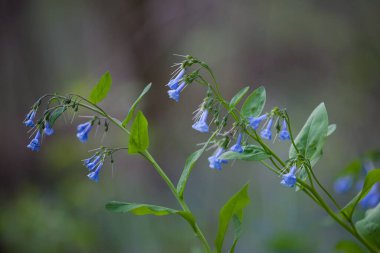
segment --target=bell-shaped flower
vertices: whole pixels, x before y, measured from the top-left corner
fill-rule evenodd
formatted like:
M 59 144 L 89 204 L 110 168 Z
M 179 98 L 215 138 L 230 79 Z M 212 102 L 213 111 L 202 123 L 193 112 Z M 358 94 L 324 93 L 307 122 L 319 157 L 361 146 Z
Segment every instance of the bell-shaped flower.
M 287 128 L 287 124 L 285 118 L 282 123 L 282 125 L 281 129 L 279 133 L 279 139 L 283 141 L 288 140 L 290 140 L 290 134 Z
M 41 132 L 38 130 L 35 136 L 27 146 L 27 148 L 31 149 L 33 151 L 39 151 L 40 149 Z
M 54 132 L 54 131 L 51 127 L 49 123 L 49 122 L 46 121 L 45 124 L 44 132 L 46 135 L 51 136 Z
M 361 205 L 362 206 L 367 209 L 376 207 L 380 202 L 380 183 L 377 183 L 373 185 L 371 189 L 366 196 L 362 199 L 360 203 Z
M 271 129 L 273 123 L 273 119 L 271 118 L 268 122 L 265 128 L 260 132 L 260 136 L 265 139 L 270 140 L 271 140 L 272 136 Z
M 184 88 L 186 84 L 187 83 L 183 82 L 175 89 L 172 89 L 168 91 L 168 93 L 169 97 L 177 102 L 179 102 L 179 97 L 181 92 Z
M 89 170 L 93 170 L 96 166 L 101 158 L 101 156 L 99 155 L 94 155 L 94 156 L 90 158 L 85 160 L 84 163 L 84 164 Z
M 88 122 L 78 125 L 77 130 L 77 137 L 80 141 L 84 143 L 85 142 L 88 140 L 88 134 L 90 131 L 92 127 L 92 123 L 93 122 L 89 121 Z
M 213 169 L 220 170 L 222 169 L 222 164 L 224 164 L 228 163 L 228 160 L 220 159 L 218 158 L 220 157 L 223 152 L 224 154 L 224 149 L 220 147 L 219 147 L 213 155 L 208 158 L 209 162 L 209 167 Z
M 35 117 L 36 113 L 36 111 L 34 110 L 30 111 L 26 116 L 24 122 L 25 125 L 29 127 L 34 127 L 35 125 L 33 121 Z
M 350 190 L 353 184 L 353 178 L 351 175 L 347 175 L 339 178 L 334 182 L 334 189 L 336 193 L 341 194 L 345 193 Z
M 282 178 L 281 184 L 286 187 L 290 187 L 288 188 L 294 187 L 297 181 L 296 174 L 297 169 L 296 166 L 292 166 L 294 167 L 291 167 L 289 172 L 288 173 L 283 175 Z
M 87 175 L 89 179 L 95 182 L 98 182 L 99 180 L 99 173 L 103 165 L 103 162 L 100 162 L 95 170 L 91 172 Z
M 192 126 L 192 128 L 202 133 L 207 133 L 209 131 L 209 127 L 207 123 L 208 110 L 206 109 L 207 110 L 203 110 L 200 117 L 199 118 Z
M 257 130 L 259 126 L 260 123 L 267 118 L 267 114 L 264 114 L 258 117 L 250 117 L 248 118 L 249 122 L 249 125 L 255 130 Z
M 239 133 L 236 144 L 231 147 L 230 150 L 234 152 L 241 153 L 243 152 L 243 149 L 241 145 L 242 137 L 242 133 Z
M 167 85 L 169 88 L 173 90 L 173 89 L 177 89 L 179 85 L 179 83 L 184 75 L 185 73 L 185 69 L 182 69 L 175 78 L 171 79 Z

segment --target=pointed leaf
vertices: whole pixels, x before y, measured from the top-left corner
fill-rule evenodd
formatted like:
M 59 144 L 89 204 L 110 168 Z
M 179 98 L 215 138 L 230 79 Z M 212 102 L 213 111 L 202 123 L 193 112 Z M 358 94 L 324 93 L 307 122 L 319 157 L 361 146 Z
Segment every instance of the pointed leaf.
M 241 211 L 240 213 L 233 216 L 232 221 L 233 219 L 234 231 L 234 239 L 233 244 L 230 250 L 229 249 L 229 253 L 234 253 L 236 245 L 240 238 L 242 234 L 242 226 L 243 212 Z
M 231 100 L 229 104 L 230 109 L 234 108 L 241 100 L 248 91 L 251 88 L 248 86 L 242 89 L 237 93 L 235 95 Z
M 139 111 L 136 116 L 132 125 L 130 135 L 128 148 L 128 152 L 129 154 L 133 154 L 145 151 L 148 148 L 149 144 L 148 127 L 148 123 L 145 117 L 141 111 Z
M 335 247 L 336 251 L 340 253 L 365 253 L 365 251 L 356 243 L 352 241 L 347 240 L 343 240 L 339 242 L 338 243 Z
M 106 96 L 111 86 L 112 82 L 112 78 L 109 72 L 106 72 L 101 78 L 96 86 L 95 86 L 90 94 L 89 99 L 92 103 L 96 104 L 102 101 Z
M 380 204 L 375 207 L 375 208 L 367 210 L 364 219 L 361 220 L 356 223 L 356 227 L 358 231 L 363 237 L 374 245 L 379 249 L 380 249 Z
M 50 126 L 53 126 L 55 122 L 62 114 L 66 109 L 67 108 L 63 106 L 58 108 L 57 108 L 50 114 L 48 118 L 48 123 L 49 121 Z
M 266 92 L 264 87 L 260 85 L 260 87 L 254 90 L 245 101 L 242 107 L 240 112 L 242 116 L 247 118 L 251 116 L 256 117 L 260 115 L 265 105 L 266 99 Z
M 226 232 L 228 228 L 229 223 L 234 215 L 241 215 L 242 210 L 248 205 L 250 201 L 248 195 L 248 183 L 240 191 L 230 198 L 220 211 L 219 218 L 219 223 L 217 235 L 215 242 L 216 250 L 217 248 L 217 253 L 221 253 Z
M 228 151 L 224 153 L 220 156 L 220 159 L 231 160 L 235 160 L 254 161 L 259 161 L 267 159 L 271 157 L 271 155 L 267 153 L 263 150 L 255 150 L 251 152 L 245 151 L 243 153 L 239 153 L 231 151 Z
M 125 127 L 129 122 L 133 116 L 135 110 L 137 106 L 143 97 L 150 89 L 152 84 L 150 82 L 144 89 L 136 100 L 131 107 L 125 119 L 123 120 L 122 125 Z
M 328 127 L 327 136 L 329 136 L 333 133 L 335 132 L 336 128 L 336 124 L 330 124 Z

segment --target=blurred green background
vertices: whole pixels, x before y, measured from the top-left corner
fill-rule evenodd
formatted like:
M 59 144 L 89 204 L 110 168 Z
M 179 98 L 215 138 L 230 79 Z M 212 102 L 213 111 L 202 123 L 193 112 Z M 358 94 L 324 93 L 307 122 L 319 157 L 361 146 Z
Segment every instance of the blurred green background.
M 41 94 L 51 92 L 77 92 L 85 96 L 101 75 L 109 69 L 113 77 L 113 88 L 102 106 L 113 115 L 122 119 L 134 99 L 148 82 L 153 82 L 153 88 L 141 105 L 150 123 L 151 151 L 173 180 L 178 180 L 185 158 L 207 137 L 192 130 L 192 113 L 201 101 L 205 91 L 199 87 L 185 90 L 178 104 L 167 98 L 165 85 L 170 77 L 172 63 L 180 60 L 173 53 L 191 54 L 204 60 L 214 69 L 225 97 L 229 98 L 242 87 L 263 85 L 267 88 L 268 102 L 266 111 L 275 106 L 287 108 L 293 120 L 294 130 L 298 132 L 311 111 L 323 100 L 326 104 L 331 122 L 339 125 L 336 133 L 328 139 L 324 157 L 316 167 L 316 173 L 330 190 L 335 176 L 349 161 L 368 149 L 379 148 L 380 44 L 380 1 L 344 1 L 290 0 L 232 1 L 198 0 L 191 1 L 147 0 L 120 1 L 80 0 L 57 1 L 45 0 L 1 0 L 0 5 L 0 67 L 2 103 L 0 178 L 0 252 L 129 252 L 149 253 L 172 252 L 195 252 L 198 243 L 187 224 L 178 217 L 138 217 L 108 213 L 103 205 L 110 200 L 152 203 L 177 208 L 175 200 L 150 165 L 138 157 L 120 153 L 116 156 L 116 166 L 113 176 L 109 165 L 102 173 L 98 184 L 89 181 L 80 160 L 88 157 L 87 151 L 100 145 L 100 134 L 81 146 L 75 136 L 75 126 L 84 120 L 76 119 L 72 125 L 61 119 L 55 126 L 56 134 L 44 141 L 41 152 L 33 153 L 25 147 L 28 142 L 27 129 L 21 124 L 29 107 Z M 185 195 L 211 243 L 215 237 L 219 207 L 247 181 L 251 182 L 250 194 L 252 201 L 246 212 L 244 233 L 236 252 L 330 252 L 339 239 L 350 238 L 345 231 L 327 219 L 325 214 L 302 193 L 296 193 L 279 185 L 280 179 L 256 164 L 237 162 L 232 166 L 228 165 L 220 172 L 208 168 L 207 159 L 203 158 L 193 171 Z M 103 144 L 125 145 L 128 139 L 117 129 L 112 127 Z M 277 151 L 286 159 L 289 144 L 274 144 Z M 348 200 L 348 196 L 338 200 L 343 204 Z

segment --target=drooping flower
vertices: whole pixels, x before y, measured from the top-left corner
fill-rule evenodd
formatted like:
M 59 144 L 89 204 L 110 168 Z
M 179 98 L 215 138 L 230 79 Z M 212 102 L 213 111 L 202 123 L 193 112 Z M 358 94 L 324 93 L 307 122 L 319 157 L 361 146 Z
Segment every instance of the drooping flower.
M 99 161 L 101 157 L 100 155 L 96 155 L 96 154 L 90 158 L 84 160 L 84 164 L 89 170 L 93 170 L 95 168 Z
M 365 197 L 361 200 L 360 204 L 366 209 L 376 207 L 380 202 L 380 184 L 378 183 L 374 184 L 371 189 Z
M 185 69 L 182 69 L 175 78 L 171 79 L 167 85 L 169 88 L 173 90 L 173 89 L 177 89 L 179 85 L 179 83 L 184 75 L 185 73 Z
M 35 117 L 36 113 L 36 111 L 34 110 L 30 111 L 26 116 L 24 122 L 25 125 L 29 127 L 34 127 L 35 125 L 33 121 Z
M 199 117 L 198 121 L 195 122 L 192 126 L 192 128 L 202 133 L 207 133 L 209 131 L 209 127 L 207 123 L 208 110 L 206 109 L 207 110 L 203 110 L 200 117 Z
M 249 117 L 249 125 L 255 130 L 257 130 L 259 126 L 260 123 L 267 118 L 267 114 L 264 114 L 258 117 Z
M 186 84 L 187 83 L 183 82 L 175 89 L 172 89 L 168 91 L 168 93 L 169 97 L 177 102 L 179 102 L 179 97 L 180 93 L 184 88 Z
M 77 137 L 80 141 L 84 143 L 85 142 L 88 140 L 88 134 L 90 131 L 92 127 L 92 123 L 93 122 L 89 121 L 88 122 L 78 125 L 77 130 Z
M 353 184 L 353 178 L 351 175 L 347 175 L 339 178 L 334 182 L 334 188 L 335 192 L 341 194 L 346 192 L 350 190 Z
M 297 170 L 296 166 L 292 166 L 294 167 L 291 167 L 289 172 L 288 173 L 283 175 L 282 178 L 281 184 L 286 187 L 290 187 L 288 188 L 294 187 L 297 181 L 296 175 L 295 175 Z
M 287 128 L 287 124 L 285 118 L 282 123 L 282 125 L 281 129 L 279 133 L 279 139 L 284 141 L 286 140 L 290 140 L 290 136 L 289 132 Z
M 50 125 L 46 120 L 45 125 L 44 132 L 46 135 L 51 136 L 54 132 L 54 130 L 53 130 Z
M 234 152 L 241 153 L 243 152 L 243 149 L 241 145 L 242 137 L 242 133 L 239 133 L 236 144 L 231 147 L 230 150 Z
M 265 139 L 270 140 L 271 140 L 272 136 L 271 129 L 273 123 L 273 119 L 271 118 L 268 122 L 265 128 L 260 132 L 260 136 Z
M 98 182 L 99 180 L 99 173 L 103 165 L 103 162 L 100 162 L 95 170 L 91 172 L 87 175 L 89 179 L 95 182 Z
M 224 164 L 228 163 L 228 160 L 220 159 L 219 158 L 221 155 L 225 150 L 221 147 L 219 147 L 213 155 L 208 158 L 209 162 L 209 167 L 213 169 L 220 170 L 222 169 L 222 164 Z
M 40 146 L 41 132 L 38 130 L 35 136 L 27 146 L 27 148 L 31 149 L 33 151 L 38 151 L 40 150 Z

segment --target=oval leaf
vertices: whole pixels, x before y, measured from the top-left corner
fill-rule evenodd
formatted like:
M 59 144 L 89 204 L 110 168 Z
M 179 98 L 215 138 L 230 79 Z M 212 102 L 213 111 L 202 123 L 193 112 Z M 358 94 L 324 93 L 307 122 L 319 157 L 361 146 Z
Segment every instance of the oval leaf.
M 241 100 L 248 91 L 251 88 L 248 86 L 242 89 L 236 94 L 235 95 L 231 100 L 229 104 L 230 110 L 234 108 Z
M 254 90 L 245 101 L 242 107 L 240 112 L 242 116 L 247 118 L 251 116 L 253 117 L 257 117 L 261 114 L 266 102 L 266 92 L 264 87 L 260 85 L 260 87 Z
M 271 157 L 271 155 L 266 153 L 264 150 L 254 150 L 256 151 L 248 152 L 244 151 L 243 153 L 239 153 L 231 151 L 228 151 L 224 153 L 220 156 L 220 159 L 231 160 L 235 160 L 254 161 L 259 161 L 267 159 Z
M 217 235 L 215 242 L 216 250 L 217 248 L 217 253 L 221 253 L 224 239 L 229 223 L 235 214 L 238 217 L 242 217 L 242 210 L 248 205 L 250 201 L 248 195 L 248 183 L 240 191 L 230 198 L 220 211 L 219 218 L 219 223 Z
M 136 100 L 131 107 L 127 115 L 121 124 L 125 127 L 129 122 L 133 116 L 135 110 L 138 104 L 146 93 L 150 90 L 152 84 L 151 83 L 147 85 Z
M 109 72 L 106 72 L 101 78 L 96 86 L 95 86 L 90 94 L 89 99 L 92 103 L 96 104 L 102 101 L 106 96 L 111 87 L 112 82 L 112 78 Z
M 50 114 L 48 118 L 48 123 L 49 121 L 50 126 L 53 126 L 55 122 L 62 114 L 66 109 L 67 108 L 63 106 L 58 108 L 57 108 Z
M 141 111 L 139 111 L 136 116 L 132 125 L 129 139 L 128 152 L 129 154 L 133 154 L 145 151 L 148 147 L 149 145 L 148 124 L 148 123 L 145 117 Z
M 366 213 L 365 218 L 357 222 L 355 225 L 359 233 L 366 239 L 373 244 L 379 249 L 380 249 L 380 205 L 378 205 L 375 208 L 367 210 Z

